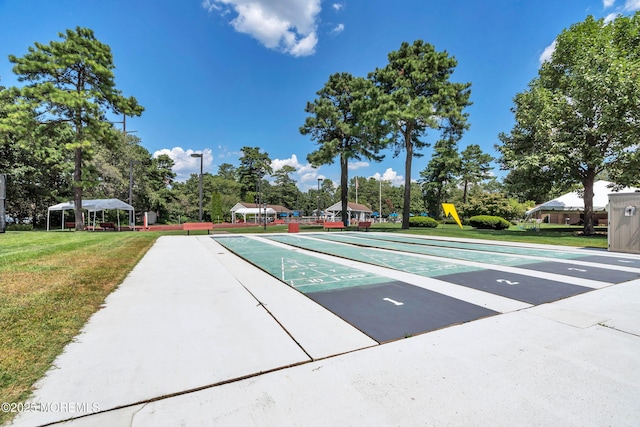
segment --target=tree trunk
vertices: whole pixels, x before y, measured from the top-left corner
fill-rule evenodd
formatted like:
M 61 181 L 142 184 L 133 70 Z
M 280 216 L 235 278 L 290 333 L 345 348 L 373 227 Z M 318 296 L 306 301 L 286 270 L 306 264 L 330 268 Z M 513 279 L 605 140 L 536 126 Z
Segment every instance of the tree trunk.
M 82 185 L 82 147 L 76 147 L 74 154 L 74 203 L 75 225 L 75 231 L 84 231 L 84 222 L 82 216 L 82 191 L 83 193 Z
M 593 214 L 593 202 L 594 192 L 593 188 L 595 179 L 595 173 L 590 173 L 588 172 L 586 177 L 583 182 L 584 190 L 584 226 L 583 233 L 586 237 L 594 234 Z
M 413 146 L 411 142 L 411 133 L 408 127 L 404 135 L 405 139 L 406 158 L 405 161 L 405 177 L 404 200 L 403 206 L 402 229 L 409 229 L 409 218 L 411 202 L 411 172 L 413 152 Z
M 342 220 L 345 227 L 348 225 L 349 214 L 348 209 L 348 159 L 342 154 L 340 155 L 341 175 L 341 198 Z
M 466 180 L 464 181 L 463 196 L 463 204 L 465 204 L 467 203 L 468 187 L 468 181 Z

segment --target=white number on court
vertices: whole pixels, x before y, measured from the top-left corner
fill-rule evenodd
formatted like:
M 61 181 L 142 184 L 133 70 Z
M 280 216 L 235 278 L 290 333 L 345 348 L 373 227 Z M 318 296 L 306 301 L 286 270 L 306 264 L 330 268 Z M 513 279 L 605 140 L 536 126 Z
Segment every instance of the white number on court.
M 518 285 L 519 283 L 520 282 L 514 281 L 512 283 L 512 281 L 505 279 L 497 279 L 496 281 L 499 283 L 505 283 L 509 285 Z
M 309 282 L 312 283 L 319 283 L 323 282 L 323 279 L 317 278 L 313 279 L 309 279 Z
M 587 270 L 578 268 L 568 268 L 568 270 L 570 270 L 582 272 L 587 272 Z

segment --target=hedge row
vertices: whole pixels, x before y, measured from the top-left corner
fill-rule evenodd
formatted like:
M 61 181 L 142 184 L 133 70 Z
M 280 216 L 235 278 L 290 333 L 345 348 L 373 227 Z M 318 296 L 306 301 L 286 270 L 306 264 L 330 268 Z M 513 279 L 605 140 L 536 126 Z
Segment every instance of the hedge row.
M 422 227 L 435 228 L 439 225 L 438 221 L 430 217 L 416 216 L 409 218 L 409 223 L 410 227 Z
M 500 230 L 507 229 L 511 226 L 510 222 L 500 217 L 494 216 L 482 215 L 470 217 L 469 224 L 473 227 L 479 229 L 491 229 Z

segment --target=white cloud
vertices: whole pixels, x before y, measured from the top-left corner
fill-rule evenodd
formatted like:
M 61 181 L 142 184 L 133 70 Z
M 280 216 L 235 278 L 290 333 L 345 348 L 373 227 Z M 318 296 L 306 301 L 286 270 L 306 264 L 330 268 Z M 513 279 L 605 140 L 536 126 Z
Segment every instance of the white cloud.
M 237 15 L 230 23 L 237 31 L 251 36 L 270 49 L 278 50 L 296 57 L 312 55 L 318 42 L 316 31 L 318 17 L 321 10 L 320 4 L 321 0 L 204 0 L 201 5 L 210 12 L 215 12 L 225 15 L 232 11 Z
M 291 158 L 287 159 L 275 159 L 271 161 L 271 166 L 274 172 L 278 170 L 282 169 L 283 166 L 287 165 L 293 167 L 297 170 L 303 166 L 298 160 L 296 155 L 292 154 Z
M 200 159 L 198 158 L 191 157 L 191 154 L 198 153 L 202 153 L 203 171 L 211 173 L 210 168 L 213 162 L 213 154 L 211 149 L 207 148 L 207 149 L 195 151 L 191 149 L 184 150 L 182 147 L 175 147 L 171 149 L 163 149 L 153 152 L 153 159 L 163 154 L 168 155 L 174 162 L 173 172 L 176 173 L 176 181 L 184 181 L 188 179 L 191 174 L 199 174 L 200 170 Z
M 614 21 L 619 15 L 619 14 L 615 12 L 607 15 L 604 19 L 604 23 L 608 23 Z
M 355 162 L 349 162 L 348 165 L 348 169 L 351 170 L 355 170 L 369 166 L 369 163 L 367 162 L 362 161 L 359 161 Z
M 339 11 L 344 8 L 344 5 L 339 3 L 334 3 L 333 5 L 332 3 L 332 7 L 335 11 Z
M 605 9 L 611 7 L 615 2 L 615 0 L 603 0 L 603 6 Z
M 311 183 L 316 184 L 318 178 L 327 178 L 323 175 L 319 174 L 319 168 L 315 168 L 309 163 L 302 164 L 298 160 L 296 155 L 292 153 L 291 158 L 285 159 L 276 159 L 272 160 L 271 166 L 274 172 L 280 169 L 284 166 L 287 165 L 295 168 L 296 170 L 294 179 L 298 182 L 298 184 L 302 189 L 302 185 L 306 183 Z
M 331 30 L 331 34 L 336 35 L 344 31 L 344 27 L 345 28 L 343 24 L 339 24 Z
M 546 47 L 541 55 L 540 54 L 539 60 L 541 64 L 547 61 L 551 60 L 552 55 L 555 50 L 556 44 L 556 40 L 554 40 L 550 45 Z
M 382 178 L 383 181 L 388 181 L 394 186 L 404 185 L 404 177 L 398 175 L 396 171 L 391 168 L 387 168 L 383 174 L 377 173 L 370 177 L 378 180 Z
M 640 0 L 627 0 L 624 7 L 625 10 L 631 12 L 635 11 L 640 10 Z

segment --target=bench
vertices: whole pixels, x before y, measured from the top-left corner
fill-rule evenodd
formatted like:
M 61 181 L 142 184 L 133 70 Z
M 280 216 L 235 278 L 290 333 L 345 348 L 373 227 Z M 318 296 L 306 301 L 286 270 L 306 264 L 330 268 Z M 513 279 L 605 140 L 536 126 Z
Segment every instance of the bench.
M 209 231 L 213 229 L 213 223 L 211 222 L 198 222 L 194 223 L 184 223 L 183 226 L 183 230 L 186 230 L 189 236 L 190 231 L 195 230 L 207 230 L 207 234 L 209 234 Z
M 323 227 L 325 230 L 330 229 L 339 229 L 343 230 L 345 227 L 343 223 L 344 222 L 324 222 L 323 225 Z
M 101 222 L 99 223 L 100 227 L 104 230 L 108 230 L 110 229 L 115 231 L 116 229 L 116 225 L 112 222 Z
M 371 221 L 362 221 L 358 223 L 357 226 L 358 231 L 360 231 L 360 229 L 364 229 L 368 231 L 371 227 L 372 223 Z

